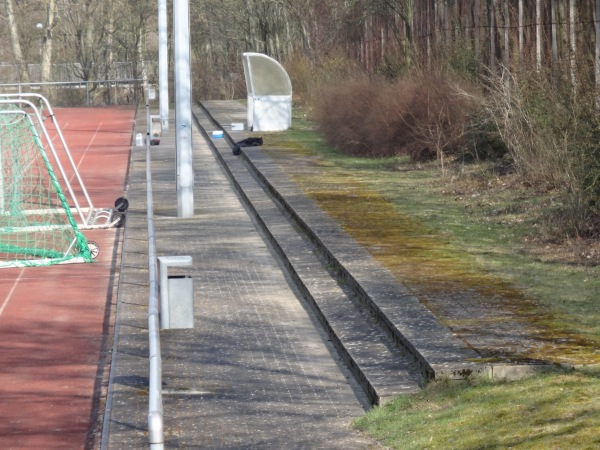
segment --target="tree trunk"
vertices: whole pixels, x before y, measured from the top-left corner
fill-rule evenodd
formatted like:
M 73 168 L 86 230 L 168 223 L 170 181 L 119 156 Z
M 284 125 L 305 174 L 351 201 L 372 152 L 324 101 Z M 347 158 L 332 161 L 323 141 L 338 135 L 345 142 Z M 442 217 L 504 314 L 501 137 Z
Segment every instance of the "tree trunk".
M 575 92 L 577 88 L 576 63 L 576 53 L 577 49 L 575 27 L 575 17 L 576 11 L 575 0 L 569 0 L 569 24 L 570 58 L 570 72 L 572 87 Z
M 55 24 L 56 4 L 56 0 L 49 0 L 47 7 L 46 25 L 42 42 L 41 77 L 41 81 L 44 82 L 50 81 L 51 77 L 52 51 L 52 31 Z
M 427 64 L 427 69 L 430 70 L 432 62 L 432 47 L 431 36 L 433 27 L 432 26 L 432 16 L 431 5 L 429 1 L 427 1 L 427 7 L 426 16 L 427 14 L 426 23 L 426 42 Z
M 8 24 L 12 51 L 14 59 L 19 69 L 19 81 L 27 84 L 30 80 L 26 62 L 24 60 L 19 38 L 18 27 L 15 18 L 13 4 L 13 0 L 5 0 L 6 8 L 6 16 Z
M 246 40 L 248 44 L 250 51 L 256 52 L 259 50 L 258 45 L 258 39 L 255 37 L 258 35 L 258 31 L 255 20 L 254 5 L 252 0 L 244 0 L 244 5 L 245 5 L 248 24 L 248 27 L 246 36 Z
M 504 19 L 503 23 L 504 27 L 504 53 L 503 57 L 505 69 L 510 69 L 510 13 L 509 2 L 506 0 L 504 2 Z
M 595 0 L 594 16 L 595 32 L 595 75 L 596 97 L 596 109 L 600 109 L 600 22 L 600 0 Z
M 522 73 L 524 69 L 524 9 L 523 0 L 519 0 L 518 7 L 518 29 L 519 35 L 518 39 L 519 43 L 519 68 Z
M 488 0 L 489 23 L 490 33 L 490 69 L 494 74 L 496 71 L 496 30 L 495 9 L 495 4 L 497 0 Z
M 445 33 L 445 41 L 444 45 L 445 49 L 445 52 L 449 52 L 452 47 L 452 19 L 450 10 L 450 6 L 447 0 L 443 1 L 443 10 L 442 14 L 443 26 Z
M 558 52 L 557 29 L 557 21 L 556 0 L 551 0 L 551 31 L 552 67 L 554 72 L 558 71 L 557 70 L 558 64 Z
M 105 59 L 106 65 L 104 77 L 107 80 L 111 80 L 112 76 L 113 78 L 112 68 L 114 56 L 113 51 L 113 44 L 114 22 L 114 11 L 113 4 L 112 0 L 107 1 L 107 10 L 106 14 L 108 15 L 107 36 L 106 55 Z M 111 86 L 111 82 L 107 87 L 107 93 L 108 97 L 107 100 L 109 104 L 112 104 L 113 100 L 112 90 Z M 116 91 L 116 87 L 115 92 L 114 99 L 117 100 Z
M 478 61 L 480 58 L 480 9 L 479 0 L 474 0 L 473 7 L 474 30 L 475 50 L 475 54 Z
M 541 0 L 536 0 L 536 61 L 536 69 L 539 73 L 542 68 L 542 19 L 541 4 Z

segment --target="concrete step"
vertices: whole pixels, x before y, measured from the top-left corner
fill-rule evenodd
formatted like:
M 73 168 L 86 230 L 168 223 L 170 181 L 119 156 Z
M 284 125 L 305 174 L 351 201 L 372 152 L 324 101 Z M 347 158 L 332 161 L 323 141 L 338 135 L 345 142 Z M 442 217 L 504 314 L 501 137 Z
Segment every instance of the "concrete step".
M 488 370 L 480 364 L 470 362 L 478 358 L 478 354 L 469 348 L 464 341 L 460 340 L 444 325 L 386 269 L 373 259 L 371 255 L 310 199 L 302 193 L 297 185 L 286 178 L 276 175 L 278 168 L 264 153 L 246 148 L 242 155 L 267 187 L 273 197 L 278 199 L 297 225 L 323 254 L 329 266 L 342 282 L 371 313 L 398 345 L 412 355 L 425 379 L 438 379 L 443 378 L 458 379 Z
M 406 372 L 414 378 L 415 369 L 422 380 L 441 378 L 459 378 L 486 370 L 484 366 L 470 362 L 478 356 L 440 323 L 434 315 L 402 286 L 393 275 L 373 259 L 368 252 L 349 236 L 290 180 L 273 161 L 258 148 L 244 148 L 239 156 L 232 156 L 231 149 L 233 142 L 247 137 L 244 132 L 230 132 L 226 124 L 233 122 L 244 122 L 245 111 L 242 105 L 218 102 L 205 104 L 206 110 L 196 110 L 203 126 L 210 130 L 218 127 L 224 130 L 225 138 L 213 141 L 223 163 L 260 219 L 298 286 L 314 305 L 325 326 L 331 333 L 350 367 L 354 365 L 357 378 L 366 377 L 362 368 L 385 366 L 393 372 L 398 369 L 390 361 L 402 359 Z M 365 358 L 365 354 L 386 355 L 379 363 Z M 374 341 L 391 350 L 384 352 L 369 347 Z M 362 331 L 348 332 L 358 327 L 358 322 L 368 322 L 369 326 Z M 375 400 L 378 396 L 367 380 L 366 389 Z M 399 383 L 398 391 L 412 389 Z M 370 377 L 380 380 L 375 369 Z M 387 391 L 383 388 L 380 397 L 385 398 Z M 286 220 L 274 219 L 278 214 Z
M 218 155 L 242 199 L 286 269 L 295 287 L 309 304 L 313 313 L 322 324 L 343 361 L 350 370 L 373 404 L 378 404 L 403 393 L 414 392 L 420 389 L 420 374 L 408 358 L 381 329 L 361 304 L 348 295 L 325 268 L 326 262 L 320 257 L 313 244 L 304 238 L 290 221 L 290 217 L 274 202 L 249 170 L 245 162 L 231 153 L 231 147 L 224 139 L 211 140 Z M 211 122 L 199 112 L 194 112 L 202 128 L 210 130 Z

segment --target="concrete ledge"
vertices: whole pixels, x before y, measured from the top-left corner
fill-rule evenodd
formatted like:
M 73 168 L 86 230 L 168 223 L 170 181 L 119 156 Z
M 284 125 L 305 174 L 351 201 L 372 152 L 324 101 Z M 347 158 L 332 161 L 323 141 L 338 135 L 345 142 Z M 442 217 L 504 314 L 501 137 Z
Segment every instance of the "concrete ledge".
M 346 284 L 370 311 L 398 345 L 412 355 L 415 364 L 425 379 L 445 378 L 453 374 L 467 374 L 476 371 L 480 365 L 470 362 L 479 356 L 440 323 L 436 317 L 401 285 L 389 271 L 376 262 L 368 252 L 346 233 L 314 202 L 309 198 L 257 147 L 243 149 L 239 156 L 273 199 L 277 201 L 297 226 L 328 260 L 339 280 Z M 219 116 L 220 102 L 208 102 L 206 107 L 213 120 L 226 123 L 227 119 Z M 227 114 L 232 114 L 233 105 L 227 103 Z M 233 139 L 226 133 L 225 139 L 232 143 Z M 241 103 L 238 107 L 243 110 Z
M 458 338 L 398 282 L 392 274 L 373 259 L 370 254 L 348 235 L 326 214 L 293 183 L 281 171 L 259 148 L 247 148 L 242 151 L 240 157 L 272 198 L 285 210 L 295 224 L 322 253 L 340 281 L 347 285 L 377 319 L 399 347 L 403 348 L 413 356 L 414 362 L 425 379 L 462 379 L 472 376 L 481 376 L 496 379 L 518 379 L 555 368 L 555 365 L 521 365 L 477 363 L 478 354 Z M 207 107 L 217 122 L 228 119 L 220 116 L 220 112 L 224 107 L 230 116 L 236 107 L 229 102 L 222 107 L 219 102 L 208 102 Z M 239 104 L 240 114 L 243 114 L 243 106 Z M 233 137 L 225 135 L 232 144 Z M 245 137 L 236 134 L 236 140 Z

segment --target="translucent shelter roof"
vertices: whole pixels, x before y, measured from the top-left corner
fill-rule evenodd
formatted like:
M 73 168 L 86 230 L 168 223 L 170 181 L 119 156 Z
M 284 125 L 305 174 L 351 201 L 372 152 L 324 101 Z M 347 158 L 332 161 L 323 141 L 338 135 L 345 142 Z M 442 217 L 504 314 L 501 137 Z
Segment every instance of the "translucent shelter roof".
M 261 96 L 284 95 L 292 96 L 292 87 L 290 79 L 287 73 L 281 64 L 274 59 L 264 54 L 247 52 L 243 54 L 243 62 L 247 88 L 249 96 Z

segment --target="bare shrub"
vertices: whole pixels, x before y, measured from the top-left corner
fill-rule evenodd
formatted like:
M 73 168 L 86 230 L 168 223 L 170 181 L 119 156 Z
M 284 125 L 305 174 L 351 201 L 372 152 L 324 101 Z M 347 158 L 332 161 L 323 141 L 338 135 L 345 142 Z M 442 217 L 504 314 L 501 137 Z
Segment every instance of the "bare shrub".
M 303 105 L 313 105 L 319 98 L 321 94 L 323 86 L 332 85 L 356 76 L 362 73 L 362 70 L 355 59 L 349 58 L 345 53 L 337 52 L 331 52 L 316 60 L 310 58 L 304 53 L 297 52 L 283 62 L 283 64 L 290 77 L 294 91 L 294 102 Z
M 443 167 L 445 155 L 459 152 L 469 125 L 470 115 L 475 108 L 472 96 L 464 95 L 465 90 L 447 78 L 430 76 L 422 78 L 404 77 L 392 83 L 363 77 L 328 87 L 321 95 L 315 107 L 316 119 L 322 132 L 330 144 L 344 152 L 370 157 L 391 156 L 405 154 L 410 156 L 412 160 L 420 161 L 438 158 Z
M 436 157 L 440 163 L 443 171 L 445 167 L 445 158 L 449 155 L 457 154 L 463 151 L 466 132 L 470 126 L 470 117 L 477 107 L 474 94 L 466 92 L 473 90 L 470 86 L 447 77 L 431 75 L 423 78 L 417 87 L 417 91 L 414 96 L 407 112 L 412 128 L 412 135 L 415 141 L 422 143 L 432 157 Z
M 561 89 L 549 82 L 548 78 L 537 74 L 518 78 L 505 71 L 501 77 L 489 77 L 488 82 L 490 94 L 487 98 L 486 109 L 489 116 L 495 123 L 520 174 L 532 184 L 542 185 L 557 192 L 557 208 L 549 212 L 545 222 L 547 236 L 585 236 L 597 232 L 590 228 L 590 223 L 594 223 L 600 206 L 600 117 L 594 107 L 594 96 L 583 89 L 576 93 L 567 85 Z
M 243 71 L 240 71 L 240 64 L 237 59 L 228 61 L 225 60 L 213 61 L 209 55 L 199 53 L 196 57 L 192 59 L 192 70 L 193 96 L 196 101 L 211 100 L 226 100 L 246 97 L 246 89 Z
M 391 156 L 401 154 L 405 154 L 413 143 L 414 139 L 411 127 L 407 114 L 417 92 L 417 82 L 410 78 L 405 78 L 393 83 L 381 83 L 368 116 L 365 117 L 364 122 L 365 127 L 364 132 L 365 138 L 369 143 L 371 156 Z
M 348 80 L 344 83 L 329 86 L 315 103 L 315 115 L 319 129 L 325 137 L 329 144 L 343 152 L 348 154 L 369 156 L 371 143 L 366 140 L 364 133 L 365 117 L 368 117 L 372 104 L 373 99 L 377 96 L 379 83 L 371 82 L 367 77 Z
M 290 78 L 293 88 L 293 94 L 294 102 L 300 104 L 305 104 L 310 101 L 312 94 L 311 94 L 315 87 L 315 82 L 313 76 L 313 69 L 314 65 L 306 55 L 302 54 L 298 54 L 288 60 L 283 64 Z

